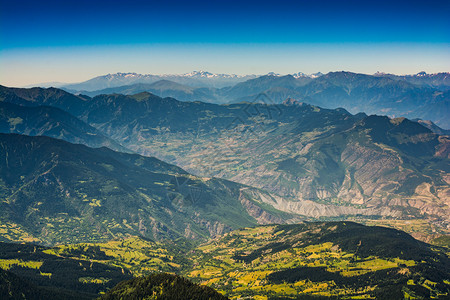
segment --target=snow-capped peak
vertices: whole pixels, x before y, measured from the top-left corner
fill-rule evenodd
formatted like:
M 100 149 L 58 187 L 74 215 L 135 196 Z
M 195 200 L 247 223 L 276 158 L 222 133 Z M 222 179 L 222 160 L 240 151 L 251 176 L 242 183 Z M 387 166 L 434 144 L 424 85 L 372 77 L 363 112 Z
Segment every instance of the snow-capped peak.
M 308 77 L 310 76 L 302 72 L 300 72 L 292 74 L 293 77 L 296 78 L 301 78 Z
M 272 76 L 277 77 L 281 76 L 281 74 L 273 72 L 270 72 L 265 75 L 267 76 Z
M 213 78 L 218 79 L 225 78 L 229 79 L 230 78 L 242 78 L 247 76 L 249 75 L 245 75 L 227 74 L 218 74 L 212 73 L 205 71 L 194 71 L 192 72 L 179 75 L 175 74 L 169 75 L 163 75 L 161 76 L 172 77 L 182 77 L 201 78 Z
M 104 76 L 105 78 L 110 79 L 128 78 L 133 78 L 142 77 L 143 75 L 135 73 L 123 73 L 119 72 L 117 73 L 110 74 L 112 73 L 110 73 Z
M 297 72 L 299 73 L 295 73 L 291 75 L 295 78 L 316 78 L 321 76 L 324 75 L 320 72 L 315 73 L 311 74 L 307 74 L 302 72 Z
M 317 78 L 323 76 L 324 74 L 320 72 L 318 72 L 311 74 L 310 77 L 313 78 Z
M 201 71 L 195 71 L 188 73 L 183 74 L 182 76 L 187 77 L 204 77 L 208 78 L 215 77 L 218 75 L 205 71 Z

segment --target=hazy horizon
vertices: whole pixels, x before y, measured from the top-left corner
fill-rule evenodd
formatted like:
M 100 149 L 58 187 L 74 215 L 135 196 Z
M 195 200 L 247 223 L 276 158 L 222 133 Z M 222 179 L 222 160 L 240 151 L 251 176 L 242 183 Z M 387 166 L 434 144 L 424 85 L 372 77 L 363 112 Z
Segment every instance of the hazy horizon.
M 324 74 L 335 72 L 346 72 L 369 75 L 375 75 L 377 72 L 401 76 L 404 75 L 415 75 L 421 72 L 426 72 L 427 74 L 448 73 L 450 71 L 446 71 L 428 72 L 423 70 L 413 73 L 400 73 L 384 72 L 380 70 L 372 73 L 356 72 L 349 70 L 332 70 L 325 72 L 318 71 L 316 72 L 302 72 L 301 70 L 297 72 L 283 73 L 279 73 L 271 71 L 264 73 L 243 73 L 239 74 L 234 72 L 211 72 L 208 70 L 201 69 L 197 69 L 189 72 L 177 73 L 142 73 L 130 71 L 120 71 L 112 73 L 108 73 L 100 74 L 78 81 L 67 82 L 57 81 L 40 82 L 14 86 L 10 86 L 8 87 L 13 87 L 24 88 L 45 85 L 51 86 L 51 84 L 56 84 L 52 87 L 56 87 L 64 85 L 76 84 L 84 82 L 94 78 L 99 77 L 110 75 L 119 74 L 134 74 L 145 75 L 168 76 L 180 76 L 195 72 L 206 72 L 214 74 L 222 75 L 230 75 L 245 76 L 249 75 L 262 76 L 267 75 L 271 73 L 281 76 L 292 75 L 300 72 L 308 75 L 312 75 L 318 73 Z M 0 85 L 8 86 L 7 85 L 5 85 L 0 82 Z
M 450 71 L 450 3 L 446 1 L 335 1 L 230 1 L 223 3 L 196 1 L 187 3 L 178 1 L 160 2 L 136 0 L 130 1 L 110 1 L 106 7 L 101 1 L 10 1 L 0 0 L 0 84 L 8 86 L 24 86 L 49 82 L 76 83 L 107 73 L 132 72 L 144 74 L 180 74 L 203 69 L 212 73 L 255 74 L 277 73 L 288 74 L 300 72 L 309 73 L 345 70 L 358 73 L 372 74 L 378 71 L 397 74 L 413 74 L 423 71 L 430 73 Z

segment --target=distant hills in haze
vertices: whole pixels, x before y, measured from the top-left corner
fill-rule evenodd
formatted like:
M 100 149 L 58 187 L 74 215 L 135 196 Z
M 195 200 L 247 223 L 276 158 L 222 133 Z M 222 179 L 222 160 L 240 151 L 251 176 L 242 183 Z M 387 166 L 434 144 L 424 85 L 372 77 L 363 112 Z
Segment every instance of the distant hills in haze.
M 162 80 L 167 80 L 193 87 L 221 88 L 235 85 L 242 82 L 264 76 L 284 77 L 289 75 L 282 75 L 272 72 L 265 75 L 254 75 L 216 74 L 204 71 L 193 71 L 193 72 L 182 74 L 175 74 L 159 75 L 131 73 L 118 73 L 99 76 L 80 83 L 66 84 L 58 82 L 48 83 L 41 84 L 44 88 L 52 86 L 61 87 L 74 91 L 86 91 L 91 92 L 108 88 L 116 87 L 141 83 L 150 84 Z M 450 76 L 448 72 L 429 74 L 422 72 L 411 75 L 400 75 L 378 72 L 372 75 L 378 77 L 387 77 L 392 79 L 405 81 L 422 86 L 426 86 L 438 89 L 448 90 L 450 86 Z M 296 79 L 302 79 L 306 78 L 315 79 L 325 75 L 320 72 L 310 74 L 306 74 L 302 72 L 289 74 Z
M 76 91 L 91 91 L 108 88 L 139 83 L 153 83 L 160 80 L 168 80 L 194 87 L 210 87 L 219 88 L 232 85 L 250 79 L 258 77 L 257 75 L 214 74 L 206 71 L 194 71 L 192 72 L 178 75 L 176 74 L 160 75 L 129 73 L 121 73 L 109 74 L 93 78 L 84 82 L 72 84 L 67 84 L 61 87 L 69 90 Z
M 375 76 L 386 77 L 397 80 L 401 80 L 409 82 L 414 84 L 427 86 L 438 89 L 444 90 L 448 90 L 450 85 L 450 72 L 445 72 L 430 74 L 425 73 L 427 72 L 420 72 L 416 74 L 410 75 L 398 75 L 378 72 L 373 75 Z
M 353 113 L 364 112 L 370 114 L 388 115 L 392 117 L 404 117 L 430 120 L 445 129 L 450 129 L 450 122 L 448 116 L 450 112 L 450 74 L 446 73 L 427 74 L 423 72 L 413 75 L 398 75 L 379 73 L 372 75 L 367 75 L 348 72 L 331 72 L 325 75 L 320 73 L 307 75 L 300 72 L 292 75 L 282 75 L 271 73 L 261 76 L 250 75 L 246 76 L 215 74 L 204 72 L 195 72 L 182 75 L 144 75 L 133 73 L 123 73 L 111 74 L 97 77 L 82 83 L 63 86 L 62 88 L 72 93 L 91 96 L 114 93 L 131 95 L 143 92 L 149 92 L 162 97 L 172 97 L 182 101 L 200 101 L 221 104 L 225 103 L 252 102 L 281 103 L 289 97 L 299 101 L 327 108 L 335 108 L 342 107 Z

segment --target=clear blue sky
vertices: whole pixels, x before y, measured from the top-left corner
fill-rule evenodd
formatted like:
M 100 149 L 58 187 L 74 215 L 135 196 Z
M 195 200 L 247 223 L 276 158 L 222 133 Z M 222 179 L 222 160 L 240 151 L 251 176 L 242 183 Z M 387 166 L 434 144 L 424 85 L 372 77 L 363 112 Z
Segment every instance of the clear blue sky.
M 218 73 L 261 74 L 271 71 L 282 73 L 347 70 L 364 73 L 384 72 L 403 73 L 450 71 L 450 1 L 301 1 L 181 1 L 86 1 L 82 0 L 38 1 L 0 0 L 0 84 L 15 86 L 52 81 L 72 82 L 85 80 L 98 75 L 117 72 L 162 73 L 182 73 L 200 69 Z

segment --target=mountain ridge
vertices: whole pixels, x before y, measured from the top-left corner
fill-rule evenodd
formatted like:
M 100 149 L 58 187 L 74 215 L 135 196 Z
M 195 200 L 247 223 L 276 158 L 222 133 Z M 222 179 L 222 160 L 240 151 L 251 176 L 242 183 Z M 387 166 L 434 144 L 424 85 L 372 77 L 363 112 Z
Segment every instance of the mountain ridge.
M 4 200 L 0 203 L 2 210 L 0 218 L 4 232 L 1 240 L 38 240 L 46 244 L 81 241 L 96 241 L 139 234 L 155 239 L 174 238 L 184 236 L 196 239 L 200 239 L 252 224 L 272 222 L 283 222 L 292 217 L 248 196 L 246 204 L 239 196 L 242 185 L 224 180 L 192 176 L 180 168 L 163 162 L 155 158 L 145 157 L 139 155 L 116 152 L 105 147 L 95 149 L 82 145 L 77 145 L 48 137 L 32 137 L 14 134 L 0 134 L 0 154 L 6 159 L 0 160 L 0 191 Z M 97 231 L 92 232 L 93 226 Z
M 115 141 L 103 135 L 96 129 L 64 111 L 58 108 L 50 106 L 21 106 L 6 102 L 0 102 L 0 133 L 14 133 L 35 136 L 47 136 L 62 139 L 75 144 L 83 144 L 95 148 L 105 146 L 117 151 L 128 152 L 130 151 L 120 145 Z
M 206 84 L 193 84 L 170 77 L 155 77 L 153 83 L 162 79 L 172 81 L 184 85 L 182 93 L 180 87 L 172 89 L 158 90 L 145 85 L 128 85 L 122 82 L 114 88 L 105 91 L 101 90 L 86 92 L 90 95 L 94 96 L 104 92 L 119 91 L 130 94 L 147 90 L 164 97 L 169 96 L 185 101 L 193 101 L 197 100 L 214 103 L 234 103 L 244 101 L 250 102 L 261 101 L 261 94 L 265 97 L 265 103 L 281 103 L 287 98 L 292 98 L 315 105 L 328 108 L 344 107 L 353 113 L 364 112 L 370 114 L 387 114 L 392 117 L 402 117 L 429 119 L 445 129 L 450 128 L 448 120 L 450 96 L 449 91 L 449 73 L 441 73 L 429 75 L 419 75 L 404 76 L 376 74 L 370 75 L 341 71 L 339 72 L 331 72 L 317 76 L 306 76 L 299 73 L 292 75 L 281 75 L 272 73 L 236 82 L 228 86 L 214 86 Z M 79 88 L 78 92 L 84 93 Z
M 193 71 L 193 72 L 181 74 L 165 74 L 161 75 L 151 74 L 125 73 L 110 73 L 105 75 L 101 75 L 83 82 L 67 84 L 63 85 L 64 88 L 83 90 L 82 85 L 87 83 L 91 80 L 96 79 L 96 80 L 103 79 L 110 81 L 117 79 L 126 78 L 138 80 L 147 79 L 156 81 L 159 79 L 166 79 L 170 80 L 184 77 L 187 78 L 206 78 L 213 79 L 217 78 L 238 79 L 250 79 L 262 76 L 266 76 L 262 74 L 257 75 L 253 74 L 241 75 L 231 74 L 217 74 L 204 71 Z M 428 74 L 424 72 L 420 72 L 416 74 L 404 75 L 399 75 L 380 72 L 373 74 L 366 74 L 381 77 L 387 77 L 399 80 L 404 80 L 419 84 L 427 85 L 438 88 L 446 87 L 450 86 L 450 79 L 449 72 L 444 72 Z M 282 76 L 291 75 L 297 78 L 317 78 L 323 76 L 324 74 L 320 72 L 307 74 L 300 72 L 282 75 L 271 72 L 266 75 L 271 75 Z M 97 86 L 96 90 L 113 86 L 105 86 L 101 87 Z M 435 81 L 440 82 L 437 84 L 430 84 L 429 81 L 431 82 Z M 239 83 L 235 81 L 231 81 L 228 83 L 234 84 Z M 129 84 L 136 83 L 129 79 Z M 114 86 L 119 86 L 116 83 Z M 207 84 L 204 81 L 203 84 Z M 85 89 L 89 91 L 93 90 Z

